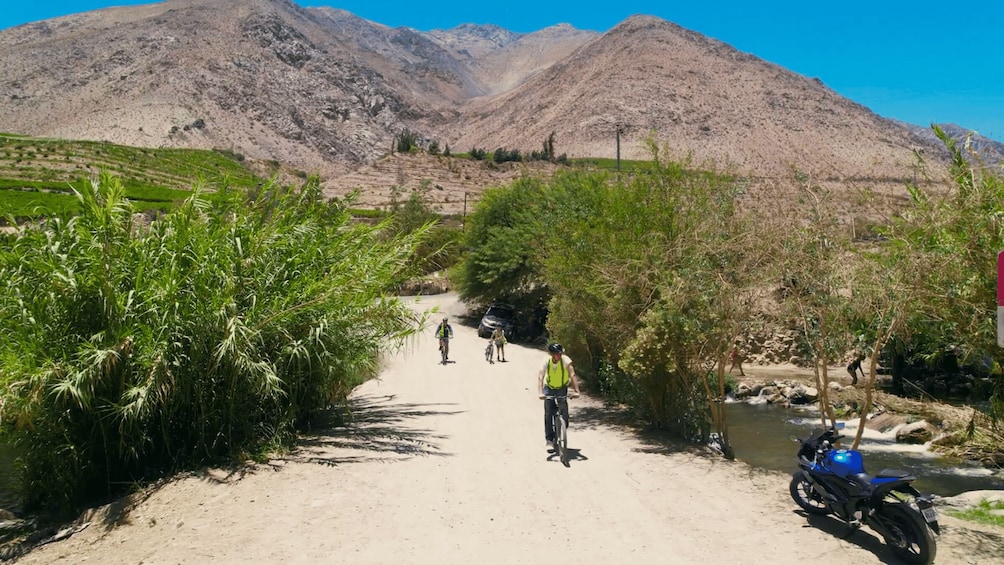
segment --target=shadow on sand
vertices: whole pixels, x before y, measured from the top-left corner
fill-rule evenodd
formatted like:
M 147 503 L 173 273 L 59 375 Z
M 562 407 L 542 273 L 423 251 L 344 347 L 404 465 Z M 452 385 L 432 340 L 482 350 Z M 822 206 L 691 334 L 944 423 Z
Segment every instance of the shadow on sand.
M 417 456 L 451 456 L 439 450 L 439 442 L 445 437 L 428 430 L 408 426 L 409 421 L 427 416 L 455 415 L 462 411 L 449 409 L 454 404 L 423 404 L 397 403 L 393 395 L 376 396 L 366 395 L 350 399 L 347 404 L 320 414 L 312 420 L 310 432 L 302 436 L 296 449 L 283 459 L 289 461 L 309 462 L 328 465 L 335 465 L 366 461 L 397 461 Z
M 807 518 L 806 527 L 815 528 L 834 537 L 856 545 L 872 553 L 883 563 L 900 564 L 905 563 L 893 555 L 889 547 L 878 533 L 865 526 L 856 529 L 831 516 L 814 516 L 797 509 L 795 513 Z M 965 540 L 962 544 L 952 543 L 967 548 L 969 563 L 997 562 L 1004 553 L 1004 535 L 968 528 L 963 524 L 948 526 L 941 522 L 941 536 L 935 536 L 936 544 L 942 538 L 949 535 L 956 540 Z M 946 556 L 939 555 L 936 562 L 942 562 L 941 558 Z
M 583 454 L 580 449 L 568 448 L 568 462 L 561 462 L 566 468 L 571 466 L 571 461 L 588 461 L 588 457 Z M 547 456 L 547 461 L 560 461 L 556 452 L 549 452 Z
M 643 445 L 636 450 L 640 452 L 666 455 L 680 453 L 695 455 L 714 457 L 711 451 L 705 446 L 689 443 L 681 440 L 662 430 L 647 427 L 639 423 L 637 417 L 624 407 L 606 406 L 598 407 L 592 406 L 576 407 L 572 406 L 570 416 L 570 435 L 576 429 L 621 428 L 635 436 Z

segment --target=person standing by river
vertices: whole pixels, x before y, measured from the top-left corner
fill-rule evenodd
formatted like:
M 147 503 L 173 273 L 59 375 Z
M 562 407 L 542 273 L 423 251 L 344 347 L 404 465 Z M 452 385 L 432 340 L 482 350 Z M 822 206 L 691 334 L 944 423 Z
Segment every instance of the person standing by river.
M 847 366 L 847 370 L 851 377 L 852 381 L 852 386 L 857 386 L 857 376 L 859 371 L 863 379 L 865 375 L 861 366 L 862 362 L 865 358 L 865 355 L 859 351 L 855 353 L 854 357 L 850 364 Z

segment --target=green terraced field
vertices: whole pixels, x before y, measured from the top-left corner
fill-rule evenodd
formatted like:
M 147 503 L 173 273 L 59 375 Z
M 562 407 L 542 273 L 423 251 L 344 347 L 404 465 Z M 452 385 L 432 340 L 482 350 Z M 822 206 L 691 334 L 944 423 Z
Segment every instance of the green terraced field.
M 139 210 L 170 208 L 173 202 L 184 199 L 198 184 L 213 190 L 224 178 L 234 187 L 251 187 L 263 182 L 244 164 L 242 156 L 229 151 L 181 149 L 158 149 L 124 146 L 101 142 L 38 138 L 0 133 L 0 214 L 23 218 L 75 211 L 77 204 L 72 189 L 80 190 L 88 180 L 105 170 L 121 179 L 128 196 Z

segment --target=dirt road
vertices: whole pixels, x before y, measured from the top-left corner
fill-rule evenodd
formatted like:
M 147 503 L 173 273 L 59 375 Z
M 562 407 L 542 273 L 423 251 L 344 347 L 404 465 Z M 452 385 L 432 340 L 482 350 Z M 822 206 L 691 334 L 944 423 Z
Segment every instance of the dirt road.
M 536 393 L 536 370 L 546 357 L 540 350 L 509 344 L 506 363 L 487 364 L 483 356 L 485 341 L 454 318 L 453 364 L 441 366 L 431 328 L 406 351 L 389 359 L 381 378 L 361 386 L 352 397 L 354 419 L 350 426 L 316 431 L 292 455 L 229 477 L 216 470 L 164 484 L 125 513 L 108 508 L 91 516 L 89 527 L 65 540 L 40 547 L 20 560 L 25 563 L 486 563 L 797 563 L 857 564 L 895 562 L 877 535 L 865 529 L 842 540 L 847 528 L 830 518 L 807 521 L 787 495 L 787 476 L 754 471 L 745 465 L 708 457 L 699 452 L 644 441 L 594 399 L 573 400 L 569 443 L 576 455 L 567 468 L 544 450 L 542 404 Z M 937 563 L 1004 563 L 1001 533 L 945 518 L 948 530 L 939 540 Z M 422 298 L 416 308 L 442 307 L 451 314 L 460 313 L 454 295 Z

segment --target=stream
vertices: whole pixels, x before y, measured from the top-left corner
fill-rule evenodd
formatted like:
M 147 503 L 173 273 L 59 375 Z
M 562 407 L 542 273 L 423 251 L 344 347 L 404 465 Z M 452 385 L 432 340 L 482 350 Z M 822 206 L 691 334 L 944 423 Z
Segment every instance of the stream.
M 792 435 L 803 438 L 821 426 L 817 408 L 791 408 L 763 403 L 732 402 L 727 405 L 730 439 L 737 459 L 759 468 L 792 473 L 797 467 L 795 456 L 798 445 L 789 439 Z M 895 430 L 883 433 L 865 428 L 859 449 L 863 456 L 866 471 L 873 474 L 887 468 L 907 471 L 918 478 L 914 485 L 920 491 L 946 497 L 973 490 L 1004 489 L 1004 472 L 991 470 L 978 465 L 955 461 L 931 452 L 923 445 L 904 444 L 895 442 Z M 843 443 L 843 447 L 848 447 L 857 431 L 857 419 L 845 423 L 843 434 L 851 439 Z

